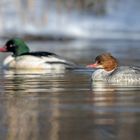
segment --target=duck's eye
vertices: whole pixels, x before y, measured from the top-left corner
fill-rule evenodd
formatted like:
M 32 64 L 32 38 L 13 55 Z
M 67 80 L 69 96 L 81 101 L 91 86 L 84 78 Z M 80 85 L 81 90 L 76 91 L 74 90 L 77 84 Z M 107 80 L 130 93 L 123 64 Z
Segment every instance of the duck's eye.
M 17 45 L 13 44 L 10 44 L 9 47 L 11 48 L 13 48 Z
M 13 47 L 13 45 L 11 43 L 9 47 Z
M 96 62 L 99 64 L 101 64 L 101 61 L 99 60 Z

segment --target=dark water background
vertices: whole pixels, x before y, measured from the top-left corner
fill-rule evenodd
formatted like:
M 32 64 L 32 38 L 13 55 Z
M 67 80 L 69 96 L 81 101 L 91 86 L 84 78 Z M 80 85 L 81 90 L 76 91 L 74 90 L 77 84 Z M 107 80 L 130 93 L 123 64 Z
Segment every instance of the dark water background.
M 94 87 L 92 89 L 91 78 L 92 71 L 83 70 L 75 71 L 51 72 L 35 74 L 30 71 L 25 74 L 20 74 L 20 71 L 3 71 L 1 68 L 0 77 L 0 139 L 3 140 L 126 140 L 139 140 L 140 134 L 140 87 L 135 88 L 127 87 L 123 90 L 110 90 L 106 91 L 102 86 L 102 91 L 94 91 Z M 121 65 L 133 65 L 140 66 L 140 41 L 122 40 L 99 40 L 94 41 L 74 40 L 76 41 L 53 42 L 29 41 L 28 44 L 33 51 L 41 50 L 54 52 L 68 59 L 84 66 L 92 62 L 97 55 L 103 52 L 110 52 L 119 59 Z M 1 65 L 3 60 L 8 54 L 1 54 L 0 55 Z M 5 40 L 0 43 L 4 44 Z

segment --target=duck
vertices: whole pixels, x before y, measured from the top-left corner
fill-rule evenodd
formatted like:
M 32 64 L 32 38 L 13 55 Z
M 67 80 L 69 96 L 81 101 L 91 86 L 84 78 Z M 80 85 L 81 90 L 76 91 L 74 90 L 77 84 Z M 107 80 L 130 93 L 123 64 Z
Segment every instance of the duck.
M 101 81 L 114 84 L 133 83 L 139 84 L 140 86 L 140 67 L 136 66 L 119 66 L 118 60 L 110 53 L 102 53 L 95 58 L 95 62 L 92 64 L 87 65 L 88 68 L 94 68 L 95 70 L 92 75 L 92 81 Z
M 34 52 L 30 51 L 30 50 L 27 44 L 20 38 L 12 38 L 8 40 L 2 48 L 0 48 L 0 52 L 10 52 L 13 54 L 11 55 L 10 55 L 6 58 L 5 59 L 3 63 L 3 68 L 8 69 L 23 69 L 21 70 L 28 69 L 44 69 L 42 70 L 51 69 L 65 69 L 72 68 L 76 67 L 76 64 L 65 59 L 55 54 L 55 53 L 43 51 L 38 51 Z

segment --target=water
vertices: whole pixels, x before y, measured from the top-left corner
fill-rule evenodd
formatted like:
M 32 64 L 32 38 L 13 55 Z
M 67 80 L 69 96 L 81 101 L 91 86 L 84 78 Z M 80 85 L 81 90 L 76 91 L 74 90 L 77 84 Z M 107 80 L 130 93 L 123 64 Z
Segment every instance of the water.
M 75 71 L 66 71 L 50 73 L 26 71 L 26 74 L 19 70 L 3 71 L 1 68 L 0 77 L 0 134 L 0 139 L 5 140 L 38 140 L 42 139 L 53 140 L 116 140 L 125 140 L 123 139 L 132 140 L 139 140 L 140 133 L 140 91 L 139 87 L 134 89 L 130 87 L 123 90 L 104 90 L 104 87 L 100 88 L 103 90 L 96 90 L 92 87 L 91 78 L 92 71 L 83 70 Z M 121 64 L 140 66 L 139 64 L 140 56 L 139 58 L 140 51 L 139 46 L 140 42 L 124 41 L 96 41 L 92 42 L 88 41 L 77 41 L 55 42 L 37 42 L 27 42 L 31 46 L 31 50 L 48 50 L 56 53 L 68 59 L 84 66 L 89 63 L 91 63 L 96 55 L 106 51 L 111 53 L 119 58 Z M 6 55 L 1 53 L 0 57 L 1 63 L 6 56 Z

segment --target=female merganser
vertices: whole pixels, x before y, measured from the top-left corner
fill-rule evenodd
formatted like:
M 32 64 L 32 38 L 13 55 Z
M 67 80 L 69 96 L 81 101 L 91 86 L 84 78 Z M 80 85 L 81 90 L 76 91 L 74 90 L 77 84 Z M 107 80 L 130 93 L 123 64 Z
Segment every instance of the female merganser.
M 111 83 L 120 83 L 118 84 L 125 83 L 139 83 L 140 85 L 140 69 L 139 67 L 123 66 L 118 66 L 118 62 L 117 62 L 116 58 L 115 58 L 109 53 L 103 53 L 95 58 L 95 63 L 93 64 L 88 65 L 87 67 L 93 68 L 97 68 L 97 69 L 92 75 L 92 80 L 95 81 L 103 81 Z
M 41 52 L 43 51 L 37 52 L 30 52 L 29 48 L 25 43 L 24 41 L 18 38 L 13 38 L 6 42 L 5 46 L 1 48 L 0 47 L 0 52 L 11 52 L 14 54 L 9 56 L 5 59 L 3 64 L 4 68 L 23 69 L 60 69 L 73 68 L 76 66 L 75 64 L 64 59 L 53 53 L 49 52 Z

